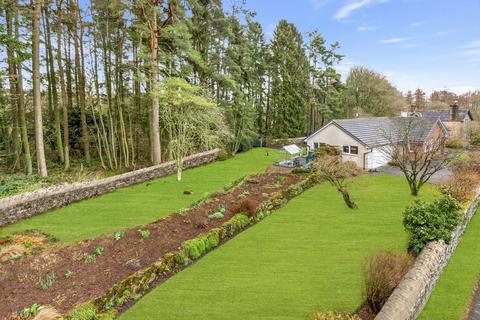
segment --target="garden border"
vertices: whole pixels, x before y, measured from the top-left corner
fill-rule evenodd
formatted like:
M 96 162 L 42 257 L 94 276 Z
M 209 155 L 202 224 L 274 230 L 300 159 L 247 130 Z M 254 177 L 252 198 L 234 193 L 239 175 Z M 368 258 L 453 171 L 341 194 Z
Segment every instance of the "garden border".
M 466 211 L 462 223 L 452 232 L 452 240 L 448 245 L 442 240 L 429 243 L 421 252 L 410 269 L 393 292 L 374 320 L 412 320 L 417 318 L 423 309 L 449 260 L 459 243 L 464 232 L 476 211 L 480 201 L 480 189 L 474 200 Z
M 278 192 L 269 200 L 263 203 L 258 209 L 255 217 L 248 217 L 240 212 L 220 227 L 211 229 L 206 233 L 201 234 L 194 238 L 183 242 L 182 246 L 176 251 L 167 253 L 161 258 L 146 268 L 139 271 L 118 283 L 101 296 L 79 305 L 69 312 L 66 319 L 69 319 L 71 315 L 83 309 L 95 310 L 96 313 L 113 313 L 114 316 L 119 311 L 124 311 L 147 293 L 158 285 L 172 276 L 190 265 L 194 262 L 256 223 L 262 220 L 276 210 L 282 207 L 290 200 L 319 183 L 315 174 L 310 174 L 303 180 L 296 184 L 290 186 L 287 190 Z M 190 256 L 187 243 L 198 242 L 203 242 L 205 246 L 198 256 Z M 239 185 L 245 181 L 250 176 L 247 176 L 236 184 Z M 211 198 L 209 198 L 203 201 L 207 201 Z
M 176 169 L 176 165 L 175 161 L 170 161 L 161 164 L 102 179 L 60 185 L 39 189 L 34 191 L 8 197 L 0 200 L 0 227 L 6 225 L 11 224 L 23 219 L 54 209 L 63 207 L 71 203 L 86 199 L 114 191 L 118 189 L 168 175 L 174 173 Z M 220 150 L 219 148 L 192 155 L 184 158 L 183 165 L 185 169 L 191 168 L 215 161 L 218 157 Z

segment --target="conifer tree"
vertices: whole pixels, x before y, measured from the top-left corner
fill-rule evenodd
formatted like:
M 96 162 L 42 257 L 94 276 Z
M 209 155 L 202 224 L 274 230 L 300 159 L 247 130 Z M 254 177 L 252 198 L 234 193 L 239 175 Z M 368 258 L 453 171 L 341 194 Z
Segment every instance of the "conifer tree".
M 308 79 L 308 62 L 305 51 L 303 39 L 301 34 L 295 26 L 285 20 L 281 20 L 275 29 L 271 47 L 273 64 L 271 68 L 272 85 L 270 94 L 272 106 L 272 135 L 279 138 L 296 137 L 304 135 L 306 131 L 306 123 L 307 101 L 305 94 L 309 86 Z

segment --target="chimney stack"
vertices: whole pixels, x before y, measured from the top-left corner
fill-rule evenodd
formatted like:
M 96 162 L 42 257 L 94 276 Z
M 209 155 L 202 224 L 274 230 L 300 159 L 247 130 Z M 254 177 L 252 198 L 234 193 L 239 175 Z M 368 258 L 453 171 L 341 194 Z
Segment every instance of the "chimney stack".
M 458 103 L 455 101 L 451 106 L 450 114 L 451 118 L 451 121 L 458 121 L 459 109 Z

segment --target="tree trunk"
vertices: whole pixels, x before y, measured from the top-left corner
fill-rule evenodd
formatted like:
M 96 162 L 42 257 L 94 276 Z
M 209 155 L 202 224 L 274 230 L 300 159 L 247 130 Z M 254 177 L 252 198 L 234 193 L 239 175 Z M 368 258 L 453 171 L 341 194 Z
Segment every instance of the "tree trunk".
M 61 45 L 62 31 L 62 14 L 61 1 L 57 3 L 57 22 L 56 26 L 57 40 L 57 61 L 59 72 L 59 78 L 61 91 L 60 100 L 61 107 L 62 111 L 63 133 L 63 140 L 64 162 L 64 170 L 66 171 L 70 169 L 69 134 L 68 111 L 67 99 L 66 86 L 64 77 L 64 73 L 62 63 L 62 49 Z
M 411 181 L 413 182 L 409 182 L 409 185 L 412 197 L 413 196 L 418 196 L 418 193 L 419 189 L 417 185 L 416 181 Z
M 39 62 L 40 54 L 39 49 L 40 39 L 40 26 L 41 4 L 41 0 L 35 0 L 34 5 L 33 27 L 32 48 L 32 63 L 33 85 L 33 101 L 35 124 L 35 136 L 37 160 L 38 172 L 41 177 L 46 177 L 48 176 L 45 158 L 43 134 L 42 107 L 41 103 L 40 80 L 40 66 Z
M 62 138 L 61 125 L 61 117 L 60 112 L 61 112 L 58 101 L 58 95 L 56 79 L 54 64 L 53 51 L 51 41 L 50 26 L 48 16 L 48 12 L 46 8 L 42 11 L 44 12 L 45 26 L 46 33 L 45 37 L 46 41 L 46 46 L 48 58 L 48 63 L 49 77 L 52 97 L 54 117 L 55 146 L 57 151 L 58 157 L 63 164 L 65 162 L 63 146 Z
M 343 199 L 345 203 L 349 208 L 353 209 L 357 209 L 358 207 L 351 198 L 349 193 L 347 189 L 345 187 L 342 187 L 338 188 L 338 191 L 342 193 Z
M 176 160 L 177 174 L 177 178 L 176 176 L 177 181 L 181 181 L 182 177 L 183 165 L 183 160 L 184 159 L 180 158 Z
M 22 139 L 24 156 L 25 160 L 25 167 L 27 175 L 29 176 L 33 173 L 32 164 L 32 159 L 31 155 L 27 129 L 25 109 L 25 100 L 23 86 L 22 63 L 18 60 L 17 67 L 17 74 L 18 96 L 18 111 L 19 121 Z M 17 39 L 21 38 L 20 37 L 19 28 L 18 7 L 16 5 L 15 14 L 15 34 Z M 15 5 L 17 4 L 15 1 Z
M 83 34 L 82 28 L 83 30 L 82 22 L 80 17 L 78 4 L 78 0 L 76 0 L 74 4 L 74 14 L 75 18 L 74 27 L 74 33 L 75 64 L 77 79 L 78 77 L 78 91 L 80 110 L 81 127 L 82 145 L 85 157 L 86 163 L 90 165 L 90 155 L 89 136 L 87 124 L 86 113 L 85 90 L 85 76 L 83 70 L 83 65 L 81 65 L 81 55 L 82 39 L 79 40 L 78 33 Z
M 18 105 L 18 85 L 17 72 L 15 62 L 14 47 L 12 42 L 13 36 L 13 17 L 12 15 L 13 5 L 9 5 L 6 10 L 7 38 L 8 36 L 7 47 L 8 74 L 10 89 L 10 100 L 12 111 L 11 115 L 12 117 L 12 123 L 13 129 L 12 138 L 14 154 L 14 169 L 20 169 L 21 137 L 19 128 Z
M 151 91 L 152 99 L 150 120 L 151 142 L 151 155 L 152 163 L 156 165 L 161 163 L 161 147 L 160 140 L 159 117 L 159 99 L 156 93 L 159 81 L 158 76 L 158 33 L 157 14 L 156 1 L 152 0 L 153 8 L 153 13 L 150 40 L 151 68 Z

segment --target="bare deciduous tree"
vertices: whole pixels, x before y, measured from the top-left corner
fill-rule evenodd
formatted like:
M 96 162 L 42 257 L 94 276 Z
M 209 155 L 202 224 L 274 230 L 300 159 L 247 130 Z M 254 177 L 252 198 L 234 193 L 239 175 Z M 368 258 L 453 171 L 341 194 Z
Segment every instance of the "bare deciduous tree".
M 392 119 L 391 127 L 383 130 L 383 135 L 390 144 L 382 148 L 382 152 L 390 159 L 391 164 L 398 167 L 403 173 L 409 185 L 410 189 L 412 195 L 417 196 L 421 188 L 432 176 L 432 175 L 446 167 L 450 159 L 444 152 L 446 137 L 443 127 L 439 122 L 440 130 L 435 130 L 434 127 L 439 120 L 428 118 L 406 117 Z

